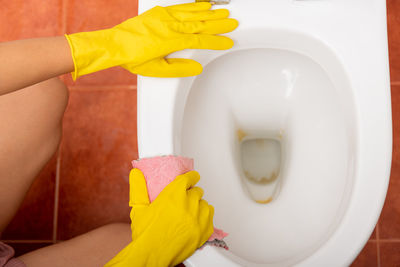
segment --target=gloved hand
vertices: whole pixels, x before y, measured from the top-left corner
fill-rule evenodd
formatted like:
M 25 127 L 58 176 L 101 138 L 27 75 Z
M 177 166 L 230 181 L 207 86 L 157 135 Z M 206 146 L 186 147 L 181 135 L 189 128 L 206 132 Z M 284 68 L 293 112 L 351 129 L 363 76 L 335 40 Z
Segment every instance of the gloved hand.
M 133 169 L 130 174 L 130 199 L 132 227 L 132 235 L 133 241 L 108 263 L 105 266 L 174 266 L 182 262 L 207 241 L 213 231 L 213 219 L 214 209 L 206 201 L 201 199 L 204 191 L 199 187 L 194 187 L 200 178 L 198 172 L 192 171 L 176 177 L 174 181 L 167 185 L 164 189 L 152 203 L 149 202 L 145 178 L 139 169 Z
M 228 49 L 233 46 L 233 42 L 229 37 L 215 35 L 232 31 L 239 25 L 235 19 L 228 19 L 229 12 L 225 9 L 210 10 L 211 3 L 200 2 L 164 7 L 157 6 L 110 29 L 65 35 L 70 45 L 75 68 L 73 75 L 74 80 L 83 75 L 115 66 L 122 66 L 131 72 L 145 76 L 164 77 L 181 77 L 199 75 L 202 71 L 202 67 L 197 61 L 186 59 L 165 59 L 164 57 L 173 52 L 189 48 L 196 49 L 212 49 L 219 50 Z

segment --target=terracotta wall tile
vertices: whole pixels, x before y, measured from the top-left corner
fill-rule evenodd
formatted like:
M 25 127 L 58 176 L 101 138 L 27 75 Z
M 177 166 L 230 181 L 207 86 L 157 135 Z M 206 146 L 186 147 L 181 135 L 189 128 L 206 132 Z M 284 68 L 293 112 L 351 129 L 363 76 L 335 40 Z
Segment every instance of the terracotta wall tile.
M 387 0 L 387 12 L 388 28 L 389 50 L 389 58 L 390 64 L 391 80 L 396 82 L 400 81 L 400 15 L 399 17 L 400 11 L 400 1 L 396 0 Z
M 392 86 L 392 105 L 393 127 L 393 151 L 391 175 L 388 192 L 383 210 L 382 210 L 380 222 L 380 238 L 384 239 L 393 238 L 400 238 L 400 86 Z
M 11 240 L 33 240 L 37 239 L 42 240 L 52 240 L 54 207 L 55 184 L 57 155 L 56 153 L 35 180 L 27 194 L 19 210 L 2 235 L 2 239 Z
M 400 242 L 380 242 L 380 253 L 381 267 L 396 267 L 400 266 Z
M 36 37 L 53 36 L 61 34 L 62 16 L 61 14 L 62 10 L 62 0 L 31 1 L 21 0 L 13 0 L 11 1 L 1 1 L 0 16 L 0 41 L 6 41 L 19 39 Z
M 136 90 L 105 90 L 101 91 L 71 90 L 69 105 L 64 120 L 64 135 L 61 147 L 60 192 L 59 207 L 58 240 L 64 240 L 111 222 L 129 222 L 129 209 L 128 205 L 129 195 L 128 177 L 131 166 L 130 161 L 137 158 L 136 123 Z
M 115 0 L 111 1 L 105 0 L 69 0 L 67 8 L 67 32 L 70 33 L 103 29 L 114 26 L 129 18 L 136 16 L 138 8 L 138 1 L 133 0 Z
M 400 238 L 400 179 L 399 174 L 400 170 L 397 162 L 392 164 L 392 173 L 389 186 L 388 192 L 385 203 L 384 207 L 381 214 L 381 219 L 380 238 L 387 239 Z
M 374 267 L 378 266 L 377 247 L 377 242 L 368 242 L 360 253 L 356 259 L 352 264 L 351 267 Z

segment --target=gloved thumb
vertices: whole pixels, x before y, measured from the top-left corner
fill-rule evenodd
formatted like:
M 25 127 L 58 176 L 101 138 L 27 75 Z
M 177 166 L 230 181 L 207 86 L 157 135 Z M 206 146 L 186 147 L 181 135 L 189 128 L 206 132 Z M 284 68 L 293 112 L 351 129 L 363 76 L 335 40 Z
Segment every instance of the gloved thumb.
M 131 207 L 134 205 L 149 205 L 150 201 L 149 200 L 146 182 L 145 178 L 143 174 L 139 169 L 135 168 L 131 170 L 129 177 L 130 191 L 130 195 L 129 206 Z
M 199 75 L 202 71 L 202 65 L 196 61 L 190 59 L 176 58 L 159 58 L 147 62 L 138 66 L 131 66 L 128 64 L 122 65 L 122 67 L 133 73 L 138 74 L 143 76 L 156 77 L 170 78 L 177 77 L 186 77 Z

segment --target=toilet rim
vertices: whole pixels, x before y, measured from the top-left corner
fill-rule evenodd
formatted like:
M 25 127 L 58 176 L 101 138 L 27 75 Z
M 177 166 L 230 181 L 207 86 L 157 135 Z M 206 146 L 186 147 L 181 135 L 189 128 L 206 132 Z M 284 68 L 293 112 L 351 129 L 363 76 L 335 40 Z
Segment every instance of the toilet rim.
M 378 219 L 386 194 L 390 171 L 392 139 L 391 122 L 390 86 L 388 72 L 388 57 L 382 57 L 382 53 L 387 53 L 387 41 L 384 37 L 375 41 L 366 36 L 361 36 L 350 44 L 343 40 L 327 41 L 335 56 L 339 58 L 347 73 L 355 95 L 357 118 L 357 169 L 350 201 L 341 223 L 328 241 L 321 246 L 315 253 L 299 264 L 299 266 L 322 266 L 328 262 L 333 265 L 349 265 L 356 256 L 369 237 Z M 138 137 L 139 153 L 140 157 L 161 154 L 176 153 L 179 137 L 175 131 L 177 126 L 176 121 L 180 111 L 175 109 L 177 102 L 183 110 L 184 106 L 185 91 L 181 88 L 190 88 L 192 78 L 176 79 L 160 79 L 148 78 L 138 76 Z M 208 56 L 198 51 L 185 51 L 181 55 L 199 60 L 203 63 L 211 60 L 202 56 Z M 372 18 L 370 23 L 378 23 L 378 27 L 371 29 L 370 36 L 378 35 L 377 29 L 386 27 L 384 16 L 376 20 Z M 374 65 L 366 67 L 362 60 L 364 49 L 370 51 L 369 56 Z M 240 34 L 250 31 L 249 27 L 244 28 L 231 35 L 241 39 Z M 229 52 L 209 52 L 209 58 Z M 322 45 L 324 40 L 322 36 L 319 40 Z M 374 77 L 373 81 L 364 77 Z M 298 30 L 292 32 L 302 35 Z M 245 49 L 244 45 L 236 49 Z M 349 49 L 342 49 L 344 45 Z M 213 252 L 217 248 L 210 248 Z M 380 8 L 386 6 L 382 3 Z M 204 253 L 211 250 L 205 249 Z

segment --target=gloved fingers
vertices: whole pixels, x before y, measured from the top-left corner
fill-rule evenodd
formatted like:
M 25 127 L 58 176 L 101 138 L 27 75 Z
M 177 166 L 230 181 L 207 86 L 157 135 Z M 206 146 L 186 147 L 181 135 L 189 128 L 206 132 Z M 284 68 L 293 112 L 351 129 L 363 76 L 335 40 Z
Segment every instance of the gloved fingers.
M 169 58 L 165 59 L 168 65 L 164 67 L 164 72 L 163 76 L 166 77 L 186 77 L 199 75 L 203 70 L 203 68 L 201 64 L 194 60 L 189 59 L 173 58 Z
M 195 171 L 191 171 L 184 174 L 175 177 L 175 179 L 165 187 L 159 195 L 155 200 L 156 202 L 161 196 L 162 195 L 169 195 L 170 198 L 177 200 L 181 202 L 186 199 L 187 195 L 187 190 L 192 187 L 199 181 L 200 177 L 200 175 Z
M 199 202 L 203 196 L 204 194 L 204 190 L 201 188 L 197 186 L 195 186 L 188 190 L 187 189 L 187 193 L 189 200 L 190 201 L 194 201 Z
M 162 77 L 166 78 L 175 77 L 184 77 L 195 76 L 201 73 L 203 68 L 201 64 L 196 61 L 190 59 L 172 58 L 163 59 L 165 58 L 159 58 L 131 68 L 127 65 L 121 66 L 132 72 L 143 76 L 154 77 Z
M 175 179 L 175 180 L 168 185 L 167 186 L 171 185 L 171 184 L 175 183 L 179 184 L 187 190 L 188 189 L 192 187 L 200 180 L 200 176 L 198 172 L 194 171 L 190 171 L 186 173 L 178 176 Z
M 211 9 L 212 6 L 211 3 L 207 2 L 198 2 L 196 3 L 190 3 L 174 5 L 166 7 L 168 10 L 181 11 L 205 11 Z
M 200 228 L 202 232 L 200 244 L 199 246 L 203 245 L 209 238 L 210 237 L 214 230 L 213 224 L 214 208 L 213 206 L 208 204 L 208 202 L 203 199 L 201 199 L 199 205 L 199 222 Z
M 215 10 L 211 10 L 192 12 L 180 11 L 172 10 L 168 13 L 179 21 L 183 22 L 194 21 L 200 21 L 215 20 L 224 19 L 229 17 L 229 11 L 226 9 L 217 9 Z
M 220 50 L 224 50 L 232 48 L 234 44 L 233 40 L 228 37 L 224 36 L 220 36 L 204 34 L 187 34 L 190 39 L 190 45 L 186 48 L 197 49 L 205 49 Z
M 209 223 L 210 221 L 210 216 L 213 217 L 214 213 L 214 208 L 211 204 L 210 206 L 207 201 L 203 199 L 200 199 L 199 204 L 199 214 L 201 217 L 202 218 L 206 219 L 205 222 L 205 223 Z
M 191 189 L 187 190 L 187 194 L 186 207 L 187 208 L 189 213 L 195 218 L 198 216 L 199 212 L 199 208 L 200 200 L 201 200 L 204 193 L 203 189 L 199 187 L 195 186 L 197 187 L 192 187 Z
M 209 205 L 208 224 L 207 222 L 208 227 L 206 227 L 206 231 L 205 235 L 207 238 L 206 242 L 214 232 L 213 220 L 214 214 L 214 207 L 211 205 Z
M 194 34 L 198 33 L 207 34 L 221 34 L 230 32 L 234 30 L 238 25 L 238 21 L 234 19 L 223 19 L 219 20 L 200 21 L 184 22 L 179 22 L 171 24 L 171 28 L 177 32 Z
M 133 206 L 130 213 L 131 225 L 130 223 L 132 240 L 134 240 L 136 239 L 138 235 L 140 235 L 141 230 L 139 224 L 136 223 L 138 217 L 144 214 L 139 212 L 142 210 L 138 209 L 138 206 Z M 140 206 L 143 207 L 145 206 Z
M 131 170 L 129 177 L 130 191 L 130 195 L 129 206 L 138 205 L 149 205 L 149 201 L 146 182 L 145 178 L 143 174 L 139 169 L 135 168 Z

